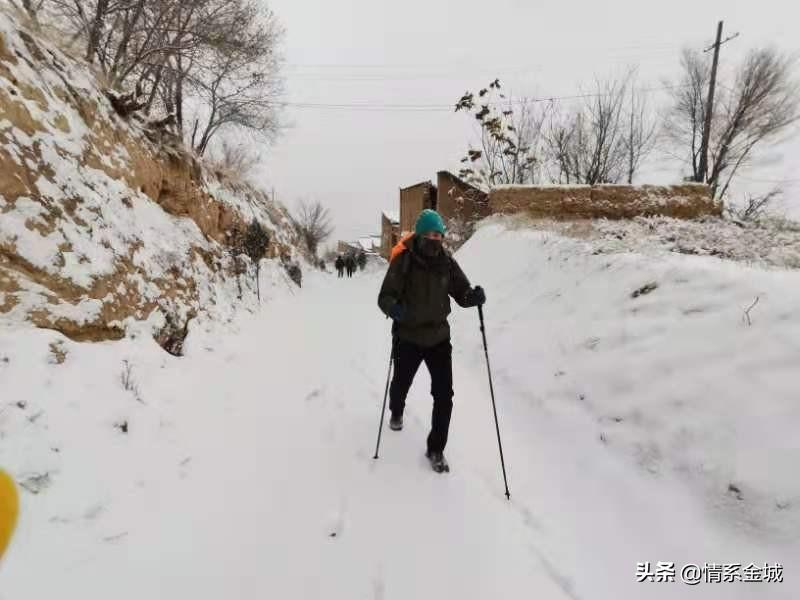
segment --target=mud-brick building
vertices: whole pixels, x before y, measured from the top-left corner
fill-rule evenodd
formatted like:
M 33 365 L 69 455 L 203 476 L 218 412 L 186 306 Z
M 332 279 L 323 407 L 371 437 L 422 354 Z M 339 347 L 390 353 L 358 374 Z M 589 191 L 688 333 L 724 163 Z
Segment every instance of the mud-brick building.
M 400 236 L 413 231 L 416 218 L 422 210 L 427 208 L 437 210 L 449 225 L 454 221 L 474 221 L 488 216 L 490 212 L 488 194 L 448 171 L 438 171 L 436 185 L 429 181 L 424 181 L 409 187 L 400 189 Z
M 392 248 L 400 240 L 400 224 L 399 213 L 395 211 L 383 211 L 381 219 L 381 232 L 380 255 L 384 258 L 388 259 Z
M 400 233 L 403 235 L 414 230 L 415 222 L 420 212 L 427 208 L 436 210 L 437 204 L 437 188 L 429 181 L 424 181 L 408 187 L 400 189 Z
M 342 255 L 346 255 L 351 254 L 355 255 L 361 250 L 360 246 L 355 243 L 356 242 L 339 241 L 337 247 L 337 252 Z
M 442 215 L 445 220 L 464 219 L 469 221 L 482 219 L 490 215 L 490 210 L 488 194 L 458 177 L 448 171 L 438 171 L 437 176 L 437 193 L 436 210 Z

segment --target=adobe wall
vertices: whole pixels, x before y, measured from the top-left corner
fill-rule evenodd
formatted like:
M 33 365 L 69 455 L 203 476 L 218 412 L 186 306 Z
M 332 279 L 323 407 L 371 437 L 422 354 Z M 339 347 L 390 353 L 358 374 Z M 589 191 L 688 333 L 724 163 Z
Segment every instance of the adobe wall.
M 491 214 L 508 214 L 524 212 L 535 218 L 572 219 L 595 218 L 624 219 L 639 216 L 665 216 L 684 219 L 690 219 L 708 215 L 718 216 L 722 214 L 723 203 L 712 199 L 709 187 L 703 184 L 682 184 L 667 186 L 645 185 L 641 186 L 619 185 L 575 186 L 499 186 L 490 192 L 489 203 Z

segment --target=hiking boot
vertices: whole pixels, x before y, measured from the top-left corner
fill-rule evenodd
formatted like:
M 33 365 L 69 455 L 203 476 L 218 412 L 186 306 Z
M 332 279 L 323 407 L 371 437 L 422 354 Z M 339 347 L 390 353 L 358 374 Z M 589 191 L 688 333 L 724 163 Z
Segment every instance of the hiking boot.
M 390 419 L 389 426 L 394 431 L 399 431 L 403 429 L 403 415 L 395 415 L 393 414 Z
M 430 463 L 433 470 L 438 473 L 449 472 L 449 466 L 446 460 L 443 455 L 443 452 L 433 451 L 428 450 L 426 453 L 426 457 L 427 457 Z

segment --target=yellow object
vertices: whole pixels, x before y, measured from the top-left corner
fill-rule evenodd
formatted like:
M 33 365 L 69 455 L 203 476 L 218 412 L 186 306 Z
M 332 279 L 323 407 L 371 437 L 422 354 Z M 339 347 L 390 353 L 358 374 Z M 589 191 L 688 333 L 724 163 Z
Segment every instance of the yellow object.
M 8 474 L 0 469 L 0 558 L 2 557 L 7 547 L 16 525 L 19 507 L 19 500 L 15 484 Z

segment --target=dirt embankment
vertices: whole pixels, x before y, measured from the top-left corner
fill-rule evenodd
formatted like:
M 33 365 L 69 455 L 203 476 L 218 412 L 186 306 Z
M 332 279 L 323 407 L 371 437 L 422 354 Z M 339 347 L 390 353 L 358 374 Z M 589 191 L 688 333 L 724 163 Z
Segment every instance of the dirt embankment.
M 35 38 L 14 15 L 0 10 L 0 318 L 29 321 L 37 326 L 56 329 L 75 340 L 105 340 L 123 337 L 124 319 L 147 319 L 156 308 L 182 322 L 209 306 L 233 299 L 237 269 L 233 257 L 237 239 L 253 219 L 259 220 L 271 237 L 267 258 L 296 255 L 297 235 L 285 209 L 248 185 L 228 183 L 184 149 L 175 133 L 136 118 L 131 120 L 119 118 L 90 68 L 43 39 Z

